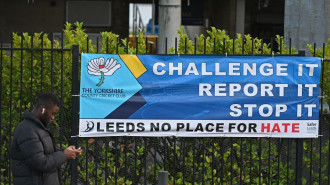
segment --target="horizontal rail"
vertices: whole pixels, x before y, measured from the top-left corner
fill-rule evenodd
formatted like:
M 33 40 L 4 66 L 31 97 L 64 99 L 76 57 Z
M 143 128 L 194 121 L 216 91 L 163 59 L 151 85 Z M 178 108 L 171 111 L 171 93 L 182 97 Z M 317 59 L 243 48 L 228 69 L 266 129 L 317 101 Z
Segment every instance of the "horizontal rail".
M 71 51 L 71 49 L 63 48 L 64 49 L 52 48 L 0 48 L 0 50 L 11 50 L 20 51 L 24 50 L 31 51 Z

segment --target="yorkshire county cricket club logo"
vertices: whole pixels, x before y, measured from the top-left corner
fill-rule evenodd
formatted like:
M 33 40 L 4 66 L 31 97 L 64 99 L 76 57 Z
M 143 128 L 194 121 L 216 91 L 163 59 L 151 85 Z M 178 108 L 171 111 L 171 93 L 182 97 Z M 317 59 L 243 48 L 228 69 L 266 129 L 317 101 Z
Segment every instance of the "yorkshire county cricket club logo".
M 113 58 L 109 59 L 105 62 L 104 56 L 99 58 L 96 58 L 89 61 L 88 64 L 88 74 L 96 76 L 101 76 L 99 83 L 96 84 L 96 86 L 100 86 L 104 83 L 105 77 L 106 76 L 112 76 L 116 70 L 117 71 L 120 67 L 121 69 L 121 64 L 118 64 L 116 59 Z
M 108 119 L 128 117 L 132 114 L 146 102 L 138 92 L 143 88 L 137 79 L 147 71 L 146 68 L 136 55 L 122 54 L 124 55 L 100 54 L 89 54 L 85 53 L 81 55 L 81 83 L 80 94 L 81 92 L 80 101 L 80 118 L 87 119 Z M 88 131 L 93 127 L 93 123 L 91 121 L 87 127 L 85 122 L 81 131 L 85 131 L 87 129 L 85 133 L 94 131 Z M 94 120 L 94 130 L 96 129 L 97 124 Z M 139 106 L 136 106 L 136 101 L 139 101 Z M 134 111 L 132 108 L 128 109 L 128 107 L 133 107 Z M 134 102 L 134 106 L 130 105 Z

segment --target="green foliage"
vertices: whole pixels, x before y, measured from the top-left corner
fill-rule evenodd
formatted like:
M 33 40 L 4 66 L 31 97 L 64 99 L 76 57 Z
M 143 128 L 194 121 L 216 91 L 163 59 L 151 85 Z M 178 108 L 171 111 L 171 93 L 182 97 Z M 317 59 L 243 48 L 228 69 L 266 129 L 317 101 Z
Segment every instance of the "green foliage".
M 270 44 L 264 43 L 262 39 L 252 37 L 248 34 L 243 36 L 240 34 L 236 34 L 236 38 L 232 39 L 226 32 L 225 30 L 216 29 L 215 27 L 211 27 L 211 30 L 207 30 L 207 34 L 210 36 L 196 35 L 196 42 L 189 39 L 187 35 L 183 31 L 183 27 L 182 25 L 178 31 L 179 41 L 177 53 L 180 54 L 228 54 L 228 55 L 232 54 L 259 55 L 264 54 L 268 55 L 272 54 Z M 275 41 L 278 47 L 278 52 L 273 54 L 297 54 L 296 47 L 288 48 L 284 43 L 283 36 L 276 35 Z M 171 47 L 169 51 L 170 54 L 175 54 L 175 48 Z
M 86 149 L 78 160 L 79 183 L 118 184 L 153 184 L 159 172 L 165 169 L 169 171 L 169 184 L 174 184 L 200 185 L 203 181 L 207 184 L 250 184 L 289 184 L 295 180 L 295 174 L 294 161 L 286 159 L 295 152 L 290 139 L 248 138 L 138 138 L 100 138 L 93 141 L 79 139 L 80 145 Z M 34 33 L 33 37 L 27 33 L 19 34 L 13 34 L 13 48 L 28 48 L 22 50 L 18 49 L 11 52 L 7 50 L 1 50 L 2 71 L 1 102 L 2 106 L 1 113 L 2 128 L 1 133 L 1 162 L 0 166 L 2 176 L 0 181 L 9 184 L 8 173 L 8 149 L 14 129 L 18 123 L 24 110 L 31 108 L 36 96 L 42 91 L 52 91 L 60 97 L 63 103 L 61 109 L 61 115 L 57 117 L 51 129 L 55 132 L 57 142 L 63 144 L 59 147 L 66 148 L 70 140 L 71 117 L 72 60 L 71 49 L 73 45 L 79 45 L 79 52 L 122 54 L 128 53 L 137 54 L 145 54 L 147 49 L 144 32 L 140 30 L 137 43 L 124 39 L 120 39 L 119 35 L 109 32 L 101 32 L 102 39 L 98 42 L 89 40 L 82 23 L 71 24 L 66 22 L 63 32 L 64 38 L 63 43 L 49 40 L 48 35 L 44 33 Z M 196 37 L 196 41 L 190 40 L 181 27 L 178 31 L 180 38 L 178 44 L 178 54 L 229 54 L 236 54 L 255 55 L 266 54 L 271 55 L 271 46 L 260 39 L 245 35 L 237 34 L 235 38 L 230 38 L 226 31 L 211 27 L 206 36 L 202 34 Z M 329 176 L 325 176 L 328 166 L 329 141 L 316 145 L 315 140 L 304 140 L 303 168 L 312 172 L 313 179 L 320 178 L 322 183 L 326 183 Z M 296 48 L 289 48 L 284 44 L 282 36 L 276 36 L 277 50 L 276 54 L 297 54 Z M 327 101 L 329 102 L 330 72 L 329 65 L 325 65 L 324 89 Z M 66 185 L 70 183 L 70 168 L 69 163 L 62 167 L 64 171 L 62 177 Z M 309 51 L 316 56 L 322 57 L 323 48 L 318 48 L 314 51 L 312 46 L 308 45 Z M 325 59 L 330 59 L 330 38 L 325 48 Z M 308 178 L 304 177 L 303 184 L 309 184 Z M 322 164 L 314 164 L 312 161 L 322 161 Z M 175 50 L 171 48 L 169 53 L 174 54 Z M 56 49 L 41 51 L 40 49 Z M 311 149 L 313 154 L 313 160 L 311 158 Z M 62 52 L 61 49 L 69 49 Z
M 281 51 L 277 53 L 280 54 L 280 52 L 283 54 L 297 54 L 296 48 L 295 47 L 287 48 L 288 47 L 284 44 L 284 40 L 283 36 L 276 35 L 276 36 L 275 40 L 278 45 L 278 51 Z
M 252 38 L 249 34 L 244 36 L 244 40 L 241 34 L 237 34 L 236 38 L 232 39 L 227 34 L 225 30 L 222 30 L 211 27 L 211 30 L 207 30 L 207 34 L 210 36 L 196 35 L 196 41 L 190 40 L 187 35 L 183 31 L 182 25 L 178 31 L 179 39 L 177 54 L 229 54 L 246 54 L 250 55 L 252 54 L 256 55 L 265 54 L 271 55 L 271 49 L 270 44 L 264 43 L 262 39 Z M 281 43 L 280 36 L 277 36 L 278 39 L 275 40 L 279 46 L 280 49 L 280 43 L 282 47 L 282 53 L 285 54 L 289 52 L 284 43 Z M 175 48 L 171 47 L 169 51 L 170 54 L 175 54 Z M 295 53 L 295 49 L 292 47 L 292 54 Z
M 311 45 L 312 44 L 307 44 L 308 49 L 310 53 L 314 56 L 322 58 L 325 60 L 322 66 L 324 69 L 323 91 L 324 91 L 325 100 L 330 106 L 330 67 L 329 63 L 330 57 L 330 38 L 329 38 L 327 43 L 324 44 L 324 47 L 315 47 Z

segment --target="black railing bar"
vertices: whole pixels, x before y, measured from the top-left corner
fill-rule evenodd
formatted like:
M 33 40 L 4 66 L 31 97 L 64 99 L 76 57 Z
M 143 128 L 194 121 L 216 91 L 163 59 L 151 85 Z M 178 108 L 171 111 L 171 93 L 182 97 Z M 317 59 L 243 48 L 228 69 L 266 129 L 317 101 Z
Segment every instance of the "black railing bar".
M 230 165 L 231 163 L 230 168 L 230 181 L 232 185 L 233 183 L 233 142 L 231 137 L 230 140 Z
M 138 184 L 137 177 L 137 172 L 136 174 L 137 168 L 137 140 L 135 136 L 134 139 L 134 184 Z
M 278 156 L 278 162 L 277 160 L 278 164 L 276 165 L 278 165 L 277 170 L 277 175 L 278 173 L 277 178 L 278 185 L 280 184 L 280 165 L 281 157 L 280 152 L 281 154 L 280 150 L 281 142 L 282 142 L 282 138 L 280 138 L 276 141 L 278 141 L 277 151 L 279 152 L 277 152 Z
M 98 183 L 98 173 L 97 175 L 98 167 L 99 158 L 98 160 L 99 156 L 98 158 L 98 137 L 96 137 L 94 143 L 95 144 L 94 149 L 95 153 L 94 157 L 95 155 L 94 160 L 94 165 L 95 163 L 94 167 L 95 171 L 94 169 L 95 174 L 94 172 L 95 177 L 93 178 L 95 178 L 94 181 L 95 179 L 94 184 L 97 185 Z
M 240 138 L 240 172 L 239 170 L 240 176 L 240 184 L 242 184 L 243 180 L 242 182 L 243 178 L 242 180 L 242 175 L 243 171 L 242 173 L 244 165 L 243 164 L 243 138 Z
M 223 140 L 225 139 L 221 138 L 220 148 L 221 162 L 221 169 L 220 180 L 221 184 L 224 184 L 223 180 L 224 182 L 224 156 L 223 143 L 224 141 Z
M 253 179 L 252 174 L 252 166 L 253 162 L 252 153 L 252 138 L 250 137 L 249 139 L 250 143 L 250 147 L 249 151 L 250 153 L 249 157 L 250 163 L 249 165 L 250 167 L 249 171 L 250 179 Z M 250 180 L 249 184 L 251 185 L 252 184 L 252 180 Z
M 175 37 L 175 54 L 176 56 L 178 52 L 177 43 L 177 37 Z
M 139 44 L 138 39 L 140 38 L 136 37 L 136 54 L 138 54 L 138 46 Z
M 117 37 L 116 44 L 116 53 L 119 54 L 119 37 Z
M 41 91 L 40 91 L 42 94 L 43 90 L 43 67 L 44 63 L 43 58 L 43 51 L 45 50 L 42 50 L 41 53 L 40 62 L 41 68 L 40 75 L 41 73 L 40 77 L 41 75 L 40 82 L 40 87 Z M 43 39 L 44 33 L 42 33 L 41 36 L 41 49 L 43 49 L 43 41 L 44 41 Z
M 106 54 L 110 53 L 109 52 L 109 38 L 107 36 L 106 43 Z M 103 48 L 102 47 L 102 49 L 103 49 Z
M 115 176 L 115 184 L 117 185 L 118 177 L 118 161 L 119 157 L 118 154 L 119 156 L 118 151 L 118 138 L 116 135 L 115 140 L 115 172 L 114 170 Z
M 274 49 L 274 38 L 272 36 L 271 41 L 271 53 L 273 53 Z
M 195 36 L 194 41 L 194 54 L 198 54 L 196 53 L 197 51 L 197 38 Z
M 310 175 L 309 173 L 310 177 L 310 184 L 312 184 L 313 178 L 312 174 L 313 170 L 312 171 L 313 167 L 313 153 L 312 155 L 313 151 L 313 140 L 311 137 L 310 142 L 311 142 L 310 145 L 311 143 L 310 158 Z
M 143 138 L 144 144 L 144 162 L 145 160 L 144 169 L 144 184 L 147 185 L 147 157 L 148 153 L 147 150 L 148 138 L 146 137 Z
M 155 50 L 155 54 L 159 53 L 158 52 L 157 49 L 158 51 L 158 37 L 156 37 Z
M 2 81 L 3 81 L 2 77 L 3 61 L 3 52 L 1 49 L 0 54 L 0 86 L 2 87 Z M 4 128 L 2 126 L 2 89 L 1 87 L 0 89 L 0 128 Z M 2 47 L 3 41 L 3 34 L 1 31 L 0 36 L 0 47 Z M 0 149 L 0 164 L 2 164 L 2 148 L 1 146 Z M 2 133 L 0 129 L 0 145 L 2 146 Z M 0 170 L 0 184 L 2 181 L 2 170 Z
M 79 76 L 78 72 L 79 60 L 79 46 L 77 45 L 72 45 L 71 59 L 72 63 L 71 72 L 72 81 L 71 92 L 75 95 L 79 93 Z M 78 135 L 79 113 L 79 98 L 74 96 L 70 98 L 72 101 L 71 124 L 72 122 L 71 127 L 69 134 L 72 136 Z M 71 163 L 71 183 L 73 184 L 77 184 L 78 174 L 78 160 L 72 160 Z M 77 137 L 73 137 L 70 139 L 71 145 L 78 147 L 78 139 Z M 63 108 L 63 101 L 64 97 L 63 94 L 63 90 L 62 90 L 61 99 L 61 104 Z M 69 130 L 68 124 L 65 124 L 66 130 Z M 61 121 L 61 128 L 63 124 L 61 119 Z M 64 62 L 60 62 L 62 66 Z M 61 66 L 63 70 L 65 68 Z M 63 81 L 63 75 L 61 80 Z M 63 89 L 63 82 L 62 84 L 62 89 Z M 60 116 L 63 117 L 63 114 Z M 63 56 L 63 51 L 62 54 Z
M 263 37 L 261 40 L 261 53 L 263 56 L 264 50 L 263 51 L 264 42 Z M 291 52 L 290 53 L 291 55 Z
M 328 184 L 330 184 L 330 169 L 328 166 Z M 330 147 L 328 147 L 328 161 L 330 161 Z M 329 135 L 327 136 L 329 136 L 328 141 L 329 143 L 330 141 L 330 128 L 328 132 Z M 322 111 L 322 116 L 323 114 L 323 109 L 321 109 Z M 323 105 L 323 98 L 321 102 L 322 102 Z M 323 75 L 322 78 L 324 78 Z M 323 54 L 325 53 L 324 51 Z M 325 61 L 324 59 L 323 61 Z M 328 61 L 330 61 L 329 59 Z M 323 116 L 322 117 L 323 119 Z
M 227 39 L 223 38 L 223 50 L 222 54 L 225 55 L 226 54 L 226 50 L 225 43 L 226 45 L 226 40 Z
M 86 138 L 85 141 L 86 148 L 85 153 L 85 162 L 86 160 L 85 167 L 86 178 L 85 181 L 85 185 L 88 185 L 88 155 L 89 149 L 88 145 L 89 147 L 88 138 Z
M 64 49 L 60 48 L 62 49 L 58 48 L 0 48 L 1 52 L 3 50 L 14 51 L 18 50 L 18 51 L 22 50 L 31 51 L 71 51 L 71 49 L 63 48 Z
M 173 175 L 174 173 L 173 178 L 173 185 L 177 184 L 176 183 L 176 174 L 175 176 L 176 172 L 176 164 L 177 166 L 176 162 L 177 164 L 176 157 L 176 137 L 174 136 L 173 138 L 174 142 L 173 157 L 173 162 L 174 160 L 173 165 L 173 171 L 174 171 Z
M 134 182 L 133 180 L 134 184 L 138 184 L 137 180 L 137 176 L 136 172 L 137 168 L 137 144 L 136 137 L 134 137 Z
M 244 46 L 245 48 L 244 37 L 243 35 L 242 40 L 242 55 L 244 55 L 245 50 Z
M 63 130 L 63 123 L 62 123 L 64 119 L 63 111 L 64 113 L 63 104 L 64 100 L 63 93 L 63 80 L 64 60 L 64 55 L 63 51 L 64 47 L 64 34 L 62 31 L 61 36 L 61 48 L 63 50 L 59 52 L 61 52 L 61 74 L 60 79 L 61 77 L 61 84 L 60 82 L 61 87 L 60 96 L 61 94 L 60 103 L 61 101 L 60 110 L 60 141 L 60 147 L 62 150 L 62 144 Z M 70 49 L 69 51 L 71 51 Z
M 321 121 L 320 128 L 320 135 L 322 135 L 322 126 L 324 123 L 323 105 L 324 95 L 324 70 L 324 62 L 322 62 L 321 65 L 322 65 L 321 70 L 321 100 L 320 98 L 321 106 L 320 105 L 321 110 L 320 121 Z M 320 167 L 322 163 L 322 137 L 320 137 L 319 140 L 319 156 L 320 154 L 319 162 Z M 322 53 L 322 57 L 324 60 L 325 56 L 325 43 L 323 43 L 322 48 L 323 48 Z M 321 184 L 321 168 L 319 168 L 319 184 Z
M 258 171 L 259 177 L 259 183 L 257 184 L 261 184 L 261 162 L 262 164 L 261 158 L 262 148 L 261 147 L 262 143 L 262 139 L 261 138 L 257 138 L 259 139 L 259 173 Z
M 108 183 L 108 175 L 109 177 L 108 173 L 109 175 L 108 170 L 108 159 L 107 155 L 108 157 L 109 147 L 109 140 L 107 136 L 105 139 L 106 150 L 105 151 L 105 161 L 106 159 L 105 164 L 105 184 L 107 185 Z
M 316 43 L 314 43 L 313 48 L 313 57 L 317 56 L 316 55 Z
M 204 49 L 204 55 L 206 55 L 206 37 L 204 37 L 204 47 L 203 45 Z
M 187 54 L 187 38 L 185 38 L 185 54 Z
M 146 37 L 146 51 L 145 51 L 147 55 L 148 53 L 148 37 Z
M 155 137 L 154 140 L 154 175 L 153 173 L 154 177 L 154 184 L 156 184 L 157 176 L 156 178 L 157 174 L 156 176 L 157 169 L 157 165 L 156 167 L 157 163 L 157 158 L 156 157 L 158 149 L 157 145 L 158 141 L 157 143 L 158 138 Z M 137 184 L 137 183 L 138 182 L 134 183 Z
M 11 51 L 10 54 L 11 59 L 10 60 L 10 97 L 9 104 L 10 102 L 9 115 L 9 123 L 8 136 L 9 136 L 8 140 L 9 140 L 8 144 L 8 148 L 10 148 L 10 144 L 12 139 L 12 112 L 13 98 L 12 93 L 13 95 L 13 51 Z M 8 154 L 9 169 L 10 171 L 11 167 L 11 162 L 10 157 L 11 157 L 10 153 L 11 153 L 9 149 Z M 11 43 L 10 47 L 13 48 L 13 33 L 11 36 Z M 10 183 L 11 181 L 11 174 L 9 170 L 8 174 L 8 177 Z
M 61 96 L 60 100 L 61 104 L 60 105 L 60 129 L 59 127 L 60 131 L 60 146 L 62 149 L 62 139 L 64 130 L 63 128 L 64 112 L 64 107 L 63 109 L 64 105 L 63 106 L 64 98 L 63 92 L 64 84 L 63 82 L 64 78 L 64 54 L 65 53 L 61 52 L 61 81 L 60 86 L 61 84 L 60 98 Z
M 292 52 L 292 40 L 293 39 L 289 38 L 289 53 L 291 56 Z
M 202 147 L 203 157 L 202 172 L 202 185 L 206 184 L 205 183 L 205 160 L 206 162 L 205 155 L 205 151 L 206 153 L 205 146 L 205 139 L 206 138 L 202 137 Z
M 215 56 L 216 52 L 216 38 L 214 38 L 213 43 L 214 41 L 213 45 L 214 43 L 214 47 L 213 50 L 214 48 L 214 53 L 213 53 Z M 212 172 L 212 174 L 213 174 L 213 173 Z
M 168 46 L 167 40 L 168 40 L 166 36 L 165 41 L 165 54 L 167 54 L 167 44 Z
M 280 37 L 280 54 L 282 54 L 282 37 Z
M 323 53 L 322 51 L 323 55 L 322 53 L 322 58 L 325 58 L 325 43 L 324 42 L 322 47 L 323 49 Z
M 30 80 L 31 78 L 30 91 L 30 109 L 32 112 L 33 98 L 33 51 L 35 50 L 31 50 L 31 75 Z M 31 35 L 31 49 L 33 49 L 33 35 Z
M 303 139 L 299 138 L 296 138 L 295 141 L 295 158 L 296 163 L 295 166 L 295 184 L 299 185 L 302 184 L 303 166 L 302 161 L 303 163 Z
M 271 162 L 270 164 L 271 160 L 271 139 L 269 136 L 268 141 L 268 184 L 271 184 L 271 179 L 270 175 L 271 167 Z
M 129 45 L 128 47 L 129 43 L 129 38 L 127 36 L 126 41 L 126 54 L 130 53 L 129 52 Z
M 214 157 L 215 150 L 215 146 L 214 145 L 216 142 L 214 137 L 212 140 L 212 176 L 211 183 L 214 184 L 214 173 L 213 172 L 215 168 L 215 155 Z
M 22 120 L 23 104 L 23 51 L 21 51 L 21 65 L 20 76 L 21 74 L 20 83 L 20 110 L 19 108 L 20 114 L 19 112 L 20 116 L 20 120 Z M 21 43 L 21 47 L 23 47 L 23 34 L 22 32 Z
M 99 53 L 99 38 L 97 36 L 96 41 L 96 45 L 97 45 L 96 49 L 96 53 Z
M 254 39 L 252 39 L 252 56 L 254 56 Z
M 64 34 L 65 33 L 61 32 L 61 48 L 64 49 Z
M 292 146 L 292 139 L 289 140 L 289 144 L 290 146 L 289 149 L 291 149 L 291 146 Z M 289 152 L 289 161 L 291 159 L 291 151 Z M 290 165 L 289 165 L 289 169 L 291 169 L 291 162 L 289 162 L 290 163 Z M 289 172 L 289 171 L 288 171 Z M 289 173 L 288 174 L 289 174 Z M 289 182 L 289 181 L 288 181 Z
M 164 171 L 166 171 L 167 170 L 166 165 L 167 151 L 167 147 L 166 138 L 163 137 L 164 144 L 163 142 L 164 148 Z
M 187 139 L 182 139 L 185 141 L 183 142 L 182 143 L 183 147 L 182 145 L 183 151 L 183 162 L 182 160 L 183 164 L 183 184 L 185 184 L 185 180 L 186 172 L 185 165 L 186 153 L 187 149 L 186 151 L 186 144 L 185 146 L 186 142 Z
M 2 77 L 3 61 L 3 52 L 4 51 L 0 50 L 0 86 L 2 87 L 3 78 Z M 4 128 L 2 126 L 2 88 L 0 88 L 0 128 Z M 3 41 L 3 32 L 1 32 L 0 37 L 0 46 L 2 49 Z M 1 146 L 0 149 L 0 164 L 2 164 L 2 148 Z M 3 178 L 4 179 L 3 177 L 2 179 L 2 175 L 4 176 L 6 175 L 2 173 L 2 170 L 0 170 L 0 181 L 1 183 Z M 2 146 L 2 133 L 0 130 L 0 145 Z
M 127 137 L 124 137 L 124 182 L 126 182 L 127 178 L 127 164 L 128 166 L 127 161 Z
M 291 143 L 291 139 L 287 139 L 288 142 L 287 147 L 287 177 L 286 175 L 287 180 L 287 184 L 289 184 L 290 178 L 289 179 L 290 175 L 289 177 L 290 167 L 290 156 L 291 152 L 290 154 Z
M 195 171 L 196 173 L 195 164 L 195 159 L 196 161 L 195 157 L 196 159 L 195 154 L 195 149 L 196 143 L 196 139 L 194 136 L 193 141 L 193 165 L 192 163 L 193 167 L 193 173 L 192 184 L 195 184 Z
M 53 84 L 54 82 L 53 83 L 54 75 L 54 55 L 53 51 L 52 49 L 51 51 L 51 92 L 53 92 Z M 53 50 L 54 44 L 54 40 L 55 39 L 51 39 L 51 50 L 52 48 Z M 52 33 L 52 38 L 53 38 L 53 34 L 55 33 Z
M 235 55 L 235 38 L 233 38 L 233 50 L 232 53 L 233 51 L 232 55 Z
M 86 40 L 87 44 L 86 42 L 87 46 L 85 47 L 88 47 L 86 49 L 88 54 L 89 52 L 89 37 L 87 37 Z

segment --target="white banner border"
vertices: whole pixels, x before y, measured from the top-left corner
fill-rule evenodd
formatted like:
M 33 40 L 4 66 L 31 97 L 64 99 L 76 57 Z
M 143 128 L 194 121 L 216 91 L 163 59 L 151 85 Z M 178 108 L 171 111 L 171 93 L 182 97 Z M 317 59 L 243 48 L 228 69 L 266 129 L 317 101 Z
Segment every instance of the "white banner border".
M 173 120 L 129 119 L 80 119 L 79 124 L 79 137 L 101 137 L 124 136 L 156 137 L 238 137 L 261 137 L 284 138 L 317 138 L 318 136 L 319 120 Z

